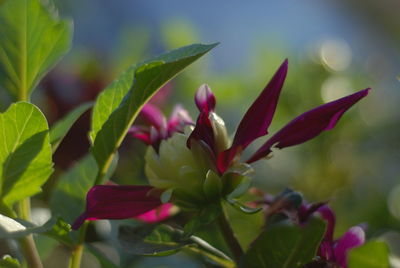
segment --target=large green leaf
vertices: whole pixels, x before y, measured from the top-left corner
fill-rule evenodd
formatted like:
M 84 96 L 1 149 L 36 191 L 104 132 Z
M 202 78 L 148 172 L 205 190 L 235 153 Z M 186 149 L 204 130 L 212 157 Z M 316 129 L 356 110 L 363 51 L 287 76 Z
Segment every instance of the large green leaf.
M 97 165 L 95 159 L 90 154 L 79 160 L 71 169 L 70 169 L 61 176 L 57 185 L 52 194 L 50 202 L 52 213 L 54 215 L 60 216 L 68 222 L 71 223 L 84 211 L 86 202 L 86 194 L 93 185 L 98 171 Z M 114 158 L 114 161 L 109 173 L 111 173 L 116 166 L 118 158 Z
M 18 100 L 27 100 L 32 90 L 49 69 L 67 52 L 70 46 L 72 38 L 72 22 L 59 19 L 55 11 L 44 6 L 40 0 L 6 0 L 0 7 L 0 85 L 5 88 Z
M 41 187 L 46 181 L 53 171 L 52 154 L 51 148 L 49 140 L 48 127 L 46 119 L 40 110 L 32 104 L 23 102 L 19 102 L 11 105 L 5 113 L 0 114 L 0 143 L 2 147 L 0 151 L 0 199 L 6 206 L 10 206 L 15 202 L 31 196 L 41 191 Z
M 77 119 L 93 105 L 92 103 L 84 103 L 73 110 L 65 116 L 65 117 L 58 121 L 51 127 L 50 132 L 50 144 L 51 142 L 53 153 L 57 149 L 59 145 Z
M 92 152 L 95 157 L 100 169 L 100 173 L 104 173 L 114 154 L 122 142 L 128 130 L 142 107 L 157 91 L 160 87 L 193 62 L 213 48 L 217 44 L 207 45 L 196 44 L 188 46 L 169 52 L 131 68 L 99 95 L 93 111 L 92 128 L 90 135 L 93 142 Z
M 353 268 L 360 268 L 358 267 L 367 268 L 390 268 L 389 259 L 389 250 L 387 244 L 383 242 L 377 241 L 370 241 L 362 246 L 354 249 L 350 251 L 348 259 L 348 267 Z
M 318 219 L 313 219 L 305 226 L 298 226 L 279 224 L 268 226 L 266 230 L 258 237 L 245 254 L 241 267 L 252 268 L 295 268 L 310 262 L 315 255 L 322 238 L 325 231 L 325 223 Z

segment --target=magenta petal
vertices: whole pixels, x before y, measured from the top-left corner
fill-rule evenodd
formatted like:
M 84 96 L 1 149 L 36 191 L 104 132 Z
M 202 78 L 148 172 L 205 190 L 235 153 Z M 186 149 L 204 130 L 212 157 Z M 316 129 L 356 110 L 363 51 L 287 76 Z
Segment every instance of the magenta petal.
M 191 141 L 192 139 L 200 141 L 202 141 L 207 144 L 214 154 L 216 153 L 215 145 L 215 141 L 214 134 L 208 111 L 204 111 L 199 114 L 199 115 L 194 129 L 190 135 L 187 141 L 187 147 L 191 149 Z
M 272 146 L 279 148 L 279 149 L 299 144 L 314 138 L 322 132 L 333 128 L 344 113 L 358 101 L 368 95 L 370 89 L 368 88 L 353 94 L 317 107 L 299 116 L 290 122 L 267 141 L 247 162 L 250 163 L 268 155 L 271 151 Z
M 172 212 L 173 204 L 169 203 L 165 203 L 167 204 L 163 204 L 159 207 L 149 211 L 134 218 L 147 223 L 156 223 L 164 220 L 168 218 L 172 215 Z
M 166 119 L 161 111 L 155 106 L 148 103 L 144 105 L 140 113 L 140 114 L 150 125 L 155 127 L 157 130 L 166 129 Z
M 218 159 L 218 166 L 221 171 L 226 170 L 233 158 L 235 157 L 239 150 L 243 150 L 253 141 L 259 137 L 266 135 L 276 109 L 281 90 L 286 77 L 288 68 L 288 60 L 285 60 L 281 65 L 273 77 L 258 97 L 247 111 L 240 123 L 236 132 L 231 148 L 221 154 Z
M 334 250 L 336 261 L 341 267 L 346 268 L 347 266 L 347 253 L 348 253 L 350 249 L 360 246 L 365 243 L 365 234 L 364 230 L 360 227 L 358 226 L 354 226 L 347 231 L 337 242 L 335 246 Z
M 86 207 L 86 211 L 76 220 L 72 226 L 73 229 L 78 229 L 83 224 L 85 220 L 108 219 L 122 219 L 135 217 L 141 215 L 158 207 L 161 205 L 160 199 L 148 195 L 148 192 L 154 187 L 148 186 L 130 186 L 108 185 L 98 185 L 91 188 L 88 193 L 86 199 L 87 202 Z
M 333 234 L 335 226 L 335 222 L 336 222 L 334 211 L 327 205 L 323 205 L 317 209 L 318 212 L 327 223 L 327 229 L 325 233 L 324 239 L 328 241 L 333 241 Z
M 214 110 L 215 109 L 216 101 L 215 97 L 210 88 L 207 84 L 202 84 L 198 89 L 195 95 L 195 101 L 196 105 L 201 112 L 205 111 L 209 112 Z
M 187 110 L 185 109 L 180 105 L 176 105 L 174 108 L 172 113 L 168 121 L 168 133 L 170 136 L 175 132 L 183 132 L 184 128 L 184 126 L 189 125 L 194 125 L 194 123 Z
M 138 126 L 133 126 L 129 129 L 128 134 L 129 134 L 134 138 L 138 139 L 149 145 L 151 144 L 151 139 L 149 130 L 146 128 L 145 128 Z

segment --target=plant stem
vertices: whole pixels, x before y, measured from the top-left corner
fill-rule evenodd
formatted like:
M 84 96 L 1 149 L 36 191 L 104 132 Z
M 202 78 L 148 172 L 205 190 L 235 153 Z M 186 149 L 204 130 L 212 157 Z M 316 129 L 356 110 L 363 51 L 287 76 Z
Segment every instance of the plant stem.
M 20 239 L 19 240 L 20 245 L 24 256 L 29 268 L 43 268 L 33 237 L 33 235 L 32 234 L 27 236 Z M 31 199 L 27 198 L 25 199 L 20 201 L 18 205 L 19 205 L 19 217 L 25 220 L 29 221 L 30 219 L 30 200 Z
M 22 251 L 26 261 L 29 268 L 43 268 L 43 266 L 41 262 L 40 257 L 37 251 L 35 243 L 32 235 L 29 235 L 18 240 L 22 249 Z
M 89 222 L 85 222 L 80 229 L 79 232 L 78 244 L 77 245 L 72 252 L 69 262 L 69 268 L 79 268 L 81 264 L 82 254 L 83 254 L 85 235 L 86 237 L 86 232 Z
M 234 262 L 227 259 L 225 259 L 210 253 L 200 248 L 194 247 L 190 247 L 190 246 L 186 249 L 197 254 L 199 254 L 207 257 L 211 260 L 225 268 L 235 268 L 236 266 Z
M 221 213 L 218 219 L 218 223 L 221 231 L 226 243 L 230 249 L 237 264 L 239 264 L 241 258 L 243 254 L 243 250 L 232 229 L 228 221 L 227 216 L 222 206 L 221 207 Z
M 73 251 L 71 255 L 71 257 L 69 263 L 69 268 L 79 268 L 81 264 L 81 260 L 83 252 L 84 245 L 83 244 L 79 244 Z

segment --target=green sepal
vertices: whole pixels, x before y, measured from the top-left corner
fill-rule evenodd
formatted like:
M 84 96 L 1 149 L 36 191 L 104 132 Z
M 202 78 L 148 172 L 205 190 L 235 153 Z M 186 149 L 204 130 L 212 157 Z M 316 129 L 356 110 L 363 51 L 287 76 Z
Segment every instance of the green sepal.
M 262 210 L 262 207 L 256 208 L 249 207 L 245 205 L 237 200 L 233 199 L 226 199 L 227 202 L 234 208 L 240 212 L 247 214 L 254 214 Z
M 169 202 L 172 196 L 174 189 L 171 188 L 166 190 L 161 194 L 160 199 L 162 203 L 166 203 Z
M 218 199 L 221 195 L 222 189 L 222 182 L 220 177 L 216 173 L 211 170 L 209 170 L 206 174 L 206 178 L 203 184 L 203 189 L 205 196 L 206 194 L 207 199 L 212 200 Z
M 221 212 L 221 208 L 219 204 L 218 205 L 214 204 L 210 204 L 209 206 L 205 207 L 201 210 L 195 215 L 194 215 L 190 221 L 185 224 L 184 229 L 184 234 L 187 238 L 194 234 L 198 229 L 215 221 L 220 214 Z

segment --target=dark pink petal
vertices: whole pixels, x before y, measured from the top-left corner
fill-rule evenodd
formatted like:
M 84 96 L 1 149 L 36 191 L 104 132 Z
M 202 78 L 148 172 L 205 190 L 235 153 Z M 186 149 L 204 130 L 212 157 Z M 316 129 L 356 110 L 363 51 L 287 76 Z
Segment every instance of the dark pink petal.
M 173 204 L 169 203 L 166 203 L 155 209 L 149 211 L 134 218 L 147 223 L 154 223 L 162 221 L 170 217 L 173 213 Z
M 286 77 L 288 68 L 288 62 L 286 59 L 279 68 L 273 77 L 261 93 L 248 110 L 241 121 L 236 132 L 231 148 L 220 154 L 218 161 L 219 169 L 224 170 L 228 167 L 235 155 L 246 148 L 250 143 L 259 137 L 266 135 L 276 109 L 281 90 Z
M 174 108 L 172 113 L 168 121 L 168 133 L 170 137 L 174 132 L 183 132 L 185 126 L 190 125 L 194 125 L 194 123 L 187 110 L 185 109 L 180 105 L 176 105 Z
M 161 202 L 159 198 L 148 195 L 148 192 L 154 188 L 150 186 L 130 186 L 108 185 L 98 185 L 91 188 L 88 193 L 86 199 L 86 211 L 73 223 L 72 228 L 77 229 L 83 224 L 85 220 L 110 219 L 125 219 L 139 216 L 160 206 Z
M 321 257 L 326 260 L 330 261 L 334 261 L 335 259 L 334 251 L 333 247 L 333 243 L 330 241 L 323 240 L 320 245 L 318 251 L 318 256 Z
M 145 119 L 150 125 L 154 127 L 158 130 L 166 129 L 166 123 L 167 125 L 166 119 L 161 111 L 155 106 L 148 103 L 144 105 L 140 113 L 140 114 L 144 120 Z
M 348 253 L 350 249 L 360 246 L 365 243 L 365 234 L 364 230 L 360 227 L 358 226 L 354 226 L 347 231 L 337 242 L 334 249 L 336 261 L 336 263 L 340 265 L 341 267 L 346 268 L 347 266 L 347 253 Z
M 200 111 L 200 112 L 205 111 L 209 112 L 214 110 L 215 109 L 216 101 L 215 97 L 211 90 L 207 84 L 202 84 L 198 89 L 195 95 L 195 101 L 196 105 Z
M 298 214 L 299 222 L 302 224 L 306 223 L 311 216 L 323 206 L 326 205 L 326 202 L 321 202 L 309 204 L 302 202 L 304 203 L 300 206 L 298 210 Z
M 370 89 L 368 88 L 342 98 L 325 104 L 315 108 L 299 116 L 290 122 L 267 141 L 246 163 L 250 163 L 255 161 L 268 155 L 271 151 L 272 146 L 279 148 L 279 149 L 299 144 L 309 140 L 320 134 L 321 132 L 329 130 L 333 128 L 344 113 L 351 107 L 361 99 L 368 95 Z
M 197 119 L 196 125 L 194 129 L 190 135 L 187 141 L 187 147 L 191 149 L 191 140 L 193 139 L 198 141 L 202 141 L 212 150 L 214 154 L 216 153 L 215 142 L 214 134 L 208 111 L 204 112 L 200 112 L 199 117 Z
M 324 239 L 328 241 L 333 241 L 333 234 L 335 226 L 336 219 L 334 211 L 327 205 L 323 205 L 317 209 L 317 211 L 327 223 L 327 229 L 325 233 Z
M 128 134 L 129 134 L 134 138 L 138 139 L 142 141 L 148 145 L 151 145 L 151 139 L 149 130 L 146 128 L 138 126 L 133 126 L 129 129 Z

